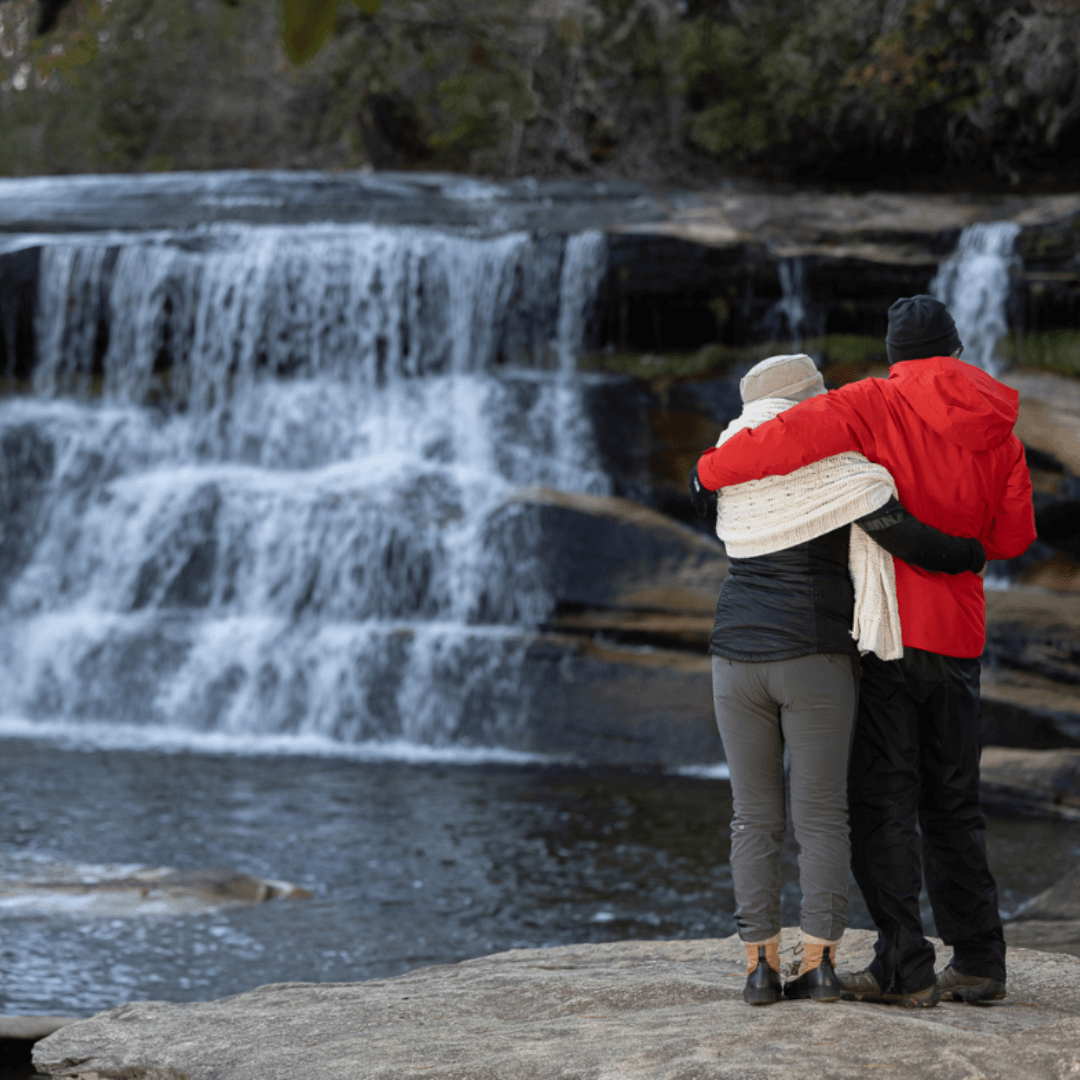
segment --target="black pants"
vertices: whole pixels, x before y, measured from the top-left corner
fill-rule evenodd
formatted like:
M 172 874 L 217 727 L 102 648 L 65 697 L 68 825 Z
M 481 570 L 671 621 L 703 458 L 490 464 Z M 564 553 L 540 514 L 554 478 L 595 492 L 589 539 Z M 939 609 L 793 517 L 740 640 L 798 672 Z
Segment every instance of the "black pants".
M 886 662 L 871 654 L 863 658 L 858 716 L 849 773 L 849 797 L 853 871 L 879 933 L 871 970 L 884 991 L 907 992 L 925 988 L 934 981 L 934 950 L 923 934 L 919 903 L 923 867 L 938 933 L 953 950 L 953 965 L 963 973 L 1005 980 L 1005 946 L 994 881 L 986 861 L 984 817 L 979 800 L 980 709 L 978 660 L 948 657 L 916 649 L 906 649 L 902 660 Z

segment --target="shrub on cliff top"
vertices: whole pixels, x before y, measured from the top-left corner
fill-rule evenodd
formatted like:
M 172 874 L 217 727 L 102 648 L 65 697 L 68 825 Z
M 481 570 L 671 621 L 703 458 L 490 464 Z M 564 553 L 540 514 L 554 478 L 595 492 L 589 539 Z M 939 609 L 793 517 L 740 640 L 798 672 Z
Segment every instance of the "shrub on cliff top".
M 611 174 L 658 180 L 740 167 L 775 177 L 853 179 L 881 184 L 960 168 L 966 177 L 1018 178 L 1065 166 L 1080 175 L 1080 0 L 469 0 L 97 0 L 72 0 L 49 33 L 35 38 L 33 0 L 0 0 L 0 172 L 260 166 L 351 166 L 367 158 L 379 166 L 459 168 L 501 175 Z

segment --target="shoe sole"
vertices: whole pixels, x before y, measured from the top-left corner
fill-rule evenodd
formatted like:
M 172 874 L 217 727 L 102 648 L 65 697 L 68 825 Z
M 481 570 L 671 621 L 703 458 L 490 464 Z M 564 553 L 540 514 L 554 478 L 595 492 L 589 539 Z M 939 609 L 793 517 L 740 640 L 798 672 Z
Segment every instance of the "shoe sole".
M 939 1004 L 940 998 L 936 997 L 928 999 L 923 999 L 916 995 L 885 995 L 882 1000 L 887 1004 L 893 1005 L 897 1005 L 904 1008 L 925 1008 L 934 1007 Z
M 780 994 L 776 992 L 771 992 L 759 991 L 756 993 L 744 993 L 744 1000 L 746 1004 L 753 1006 L 759 1006 L 773 1004 L 780 1000 Z
M 841 991 L 842 1000 L 870 1003 L 876 1003 L 909 1008 L 924 1008 L 935 1007 L 939 1002 L 939 998 L 922 999 L 918 995 L 862 993 L 846 991 Z
M 991 987 L 973 988 L 960 988 L 942 992 L 941 997 L 945 1000 L 969 1004 L 981 1004 L 1006 999 L 1007 991 L 1003 988 Z

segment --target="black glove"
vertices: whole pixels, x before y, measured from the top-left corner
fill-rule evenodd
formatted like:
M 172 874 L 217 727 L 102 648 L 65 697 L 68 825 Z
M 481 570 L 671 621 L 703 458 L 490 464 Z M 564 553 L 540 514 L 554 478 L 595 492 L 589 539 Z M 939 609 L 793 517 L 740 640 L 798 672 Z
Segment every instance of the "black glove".
M 696 464 L 689 474 L 689 488 L 691 502 L 695 511 L 700 518 L 707 519 L 713 513 L 716 503 L 716 492 L 707 489 L 702 483 L 698 475 Z
M 967 538 L 967 542 L 970 550 L 970 560 L 968 569 L 972 572 L 977 573 L 981 572 L 986 565 L 987 561 L 984 549 L 981 544 L 977 539 Z

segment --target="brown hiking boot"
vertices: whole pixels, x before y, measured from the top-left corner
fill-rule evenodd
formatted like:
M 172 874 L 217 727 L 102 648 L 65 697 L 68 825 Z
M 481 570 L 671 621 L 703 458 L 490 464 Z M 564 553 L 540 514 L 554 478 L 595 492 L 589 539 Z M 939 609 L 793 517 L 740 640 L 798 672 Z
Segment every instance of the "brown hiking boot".
M 797 977 L 784 984 L 784 996 L 788 998 L 813 1000 L 821 1002 L 834 1002 L 840 1000 L 841 986 L 834 969 L 833 959 L 837 942 L 803 938 L 802 945 L 802 959 Z
M 947 1000 L 963 1002 L 972 1004 L 1004 999 L 1007 995 L 1004 981 L 994 979 L 987 977 L 967 975 L 958 971 L 950 964 L 936 977 L 941 997 Z
M 780 934 L 762 943 L 744 943 L 747 951 L 747 979 L 743 993 L 744 1001 L 751 1005 L 759 1005 L 775 1003 L 781 997 L 782 989 L 779 973 L 779 956 Z
M 840 973 L 839 978 L 841 990 L 841 997 L 845 1000 L 893 1004 L 911 1008 L 936 1006 L 940 1000 L 941 994 L 936 981 L 928 987 L 918 991 L 898 993 L 892 992 L 886 993 L 882 991 L 875 977 L 868 968 L 854 973 Z

